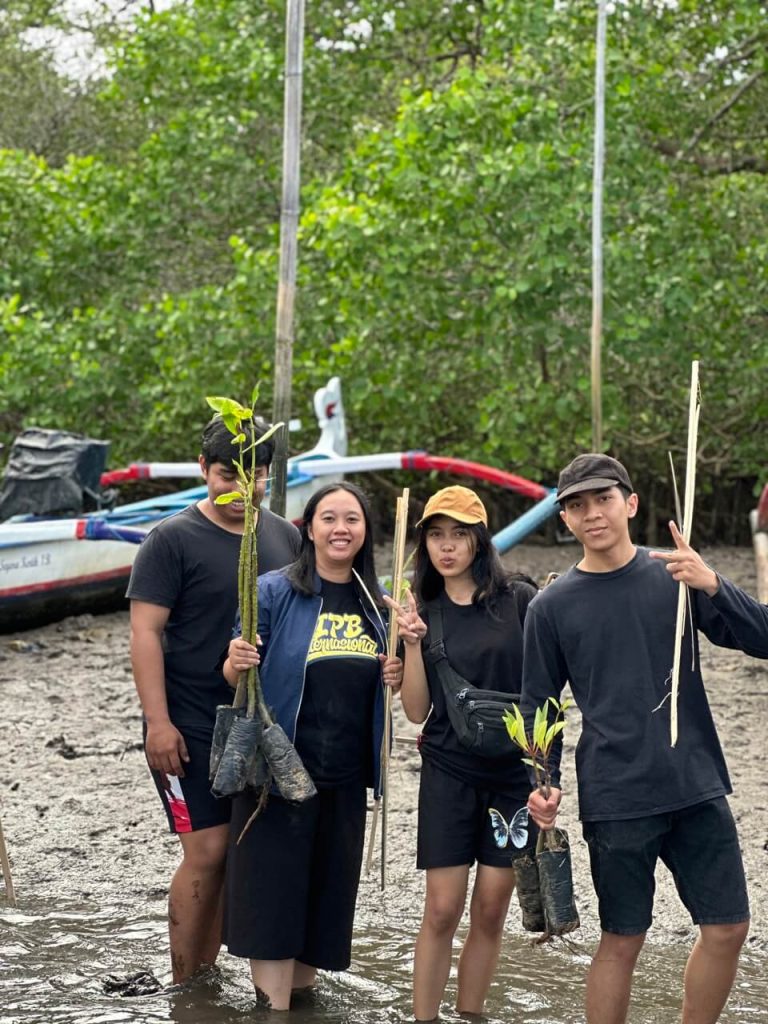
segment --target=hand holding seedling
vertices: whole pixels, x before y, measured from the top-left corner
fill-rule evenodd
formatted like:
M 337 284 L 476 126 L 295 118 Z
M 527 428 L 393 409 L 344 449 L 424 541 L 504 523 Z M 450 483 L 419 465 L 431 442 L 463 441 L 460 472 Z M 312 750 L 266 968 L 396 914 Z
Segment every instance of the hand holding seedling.
M 409 588 L 406 593 L 407 608 L 405 608 L 386 594 L 383 598 L 397 619 L 399 638 L 409 645 L 418 645 L 427 633 L 427 626 L 419 615 L 415 598 Z
M 650 552 L 651 558 L 665 561 L 667 570 L 676 582 L 685 584 L 695 589 L 704 591 L 709 597 L 713 597 L 718 591 L 720 583 L 716 573 L 707 565 L 699 554 L 686 542 L 674 521 L 670 521 L 669 526 L 675 546 L 671 552 L 659 551 Z
M 256 646 L 252 645 L 241 637 L 236 637 L 230 643 L 228 653 L 228 659 L 232 668 L 238 673 L 243 672 L 247 672 L 251 667 L 260 665 L 260 656 Z M 257 645 L 261 643 L 260 637 L 257 634 L 256 639 Z
M 530 815 L 539 828 L 546 831 L 555 827 L 557 816 L 562 795 L 561 789 L 551 786 L 547 797 L 541 789 L 537 788 L 529 795 L 527 805 Z

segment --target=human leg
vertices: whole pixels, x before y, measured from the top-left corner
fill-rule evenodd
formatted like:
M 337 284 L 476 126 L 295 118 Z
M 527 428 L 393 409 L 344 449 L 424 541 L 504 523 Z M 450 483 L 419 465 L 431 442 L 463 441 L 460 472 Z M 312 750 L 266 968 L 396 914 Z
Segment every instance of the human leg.
M 208 774 L 211 739 L 209 731 L 189 728 L 183 734 L 190 758 L 182 778 L 151 769 L 150 773 L 162 802 L 171 831 L 179 836 L 183 858 L 170 883 L 168 910 L 170 950 L 173 982 L 180 983 L 191 977 L 200 967 L 215 963 L 221 943 L 223 888 L 231 802 L 226 799 L 218 800 L 211 795 Z
M 469 865 L 429 869 L 426 873 L 426 893 L 424 913 L 415 949 L 413 988 L 414 996 L 414 1015 L 416 1020 L 429 1021 L 437 1017 L 442 997 L 449 977 L 452 954 L 452 941 L 464 909 L 468 885 Z
M 296 959 L 304 968 L 337 971 L 347 970 L 351 961 L 355 910 L 364 850 L 367 793 L 363 783 L 353 783 L 322 790 L 318 794 L 319 814 L 311 847 L 303 942 L 296 951 Z
M 470 905 L 470 927 L 459 959 L 457 1011 L 467 1013 L 482 1014 L 485 1000 L 497 963 L 507 911 L 514 886 L 514 872 L 512 867 L 500 867 L 478 864 Z
M 645 933 L 634 935 L 617 935 L 604 931 L 592 961 L 587 980 L 586 997 L 586 1012 L 588 1024 L 624 1024 L 627 1017 L 634 968 L 645 938 Z
M 293 973 L 292 988 L 294 992 L 308 989 L 314 986 L 316 981 L 317 969 L 313 966 L 305 964 L 298 960 L 295 960 Z
M 252 960 L 250 962 L 251 976 L 257 996 L 262 1003 L 273 1010 L 289 1010 L 296 962 L 294 959 L 275 960 Z
M 685 972 L 682 1024 L 715 1024 L 729 996 L 737 970 L 739 955 L 749 929 L 749 921 L 726 925 L 705 925 L 700 928 L 700 933 L 689 958 Z
M 717 1020 L 728 998 L 736 973 L 740 951 L 749 930 L 749 904 L 742 858 L 735 824 L 726 799 L 719 798 L 683 810 L 676 815 L 675 827 L 665 843 L 660 855 L 672 872 L 678 891 L 694 922 L 700 926 L 700 933 L 689 958 L 685 973 L 682 1021 L 686 1024 L 711 1024 Z
M 464 910 L 470 868 L 477 858 L 479 823 L 488 817 L 480 790 L 446 772 L 423 756 L 420 780 L 418 812 L 417 867 L 426 871 L 426 892 L 424 914 L 416 942 L 414 965 L 414 1012 L 417 1020 L 431 1020 L 437 1015 L 450 972 L 453 937 Z
M 188 979 L 201 967 L 215 963 L 221 944 L 222 896 L 228 834 L 228 825 L 220 825 L 178 835 L 184 856 L 171 881 L 168 908 L 169 936 L 173 980 L 176 985 Z
M 304 939 L 310 882 L 310 868 L 314 834 L 318 815 L 318 797 L 299 804 L 291 804 L 272 794 L 266 805 L 239 839 L 258 804 L 258 794 L 246 792 L 234 798 L 225 885 L 224 941 L 232 955 L 255 961 L 282 963 L 295 960 L 300 952 Z
M 588 1024 L 624 1024 L 628 1012 L 634 968 L 651 921 L 655 886 L 654 872 L 662 844 L 671 827 L 670 815 L 661 814 L 637 819 L 583 823 L 583 833 L 588 845 L 593 885 L 598 898 L 598 907 L 602 933 L 587 979 L 586 1006 Z

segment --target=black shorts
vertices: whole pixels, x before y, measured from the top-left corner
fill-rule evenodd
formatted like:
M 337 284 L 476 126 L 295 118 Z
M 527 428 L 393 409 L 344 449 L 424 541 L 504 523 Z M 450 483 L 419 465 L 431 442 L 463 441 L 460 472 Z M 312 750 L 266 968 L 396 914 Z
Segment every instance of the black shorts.
M 363 854 L 366 813 L 366 789 L 361 782 L 321 790 L 312 799 L 296 806 L 270 794 L 267 804 L 238 845 L 237 839 L 257 804 L 250 794 L 234 798 L 227 870 L 223 941 L 233 955 L 259 960 L 295 959 L 322 970 L 340 971 L 349 968 L 355 908 Z
M 192 832 L 229 823 L 232 801 L 228 798 L 216 798 L 211 793 L 209 777 L 209 767 L 211 736 L 210 732 L 179 728 L 183 736 L 190 759 L 184 766 L 184 778 L 169 775 L 154 769 L 149 769 L 166 813 L 171 833 L 178 834 Z M 143 735 L 146 743 L 146 724 L 144 724 Z
M 676 811 L 630 820 L 583 822 L 583 834 L 588 845 L 593 882 L 598 899 L 602 931 L 623 935 L 643 934 L 651 925 L 655 886 L 654 873 L 659 857 L 671 872 L 678 892 L 694 923 L 700 925 L 740 923 L 749 919 L 749 905 L 744 871 L 736 828 L 726 799 L 722 797 Z
M 537 830 L 527 812 L 527 793 L 516 798 L 479 788 L 449 774 L 429 760 L 422 758 L 418 815 L 417 868 L 424 869 L 479 864 L 497 867 L 511 867 L 513 859 L 535 846 Z

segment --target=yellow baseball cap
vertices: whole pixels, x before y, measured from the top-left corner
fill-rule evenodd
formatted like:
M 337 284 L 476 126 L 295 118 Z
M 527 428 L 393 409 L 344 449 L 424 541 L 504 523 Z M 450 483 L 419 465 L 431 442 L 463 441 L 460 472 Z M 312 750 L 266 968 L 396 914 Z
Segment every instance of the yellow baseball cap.
M 487 526 L 488 520 L 486 509 L 477 494 L 471 489 L 459 485 L 455 485 L 441 489 L 429 498 L 426 504 L 421 518 L 416 525 L 421 525 L 427 519 L 436 515 L 444 515 L 464 524 L 476 524 L 481 522 Z

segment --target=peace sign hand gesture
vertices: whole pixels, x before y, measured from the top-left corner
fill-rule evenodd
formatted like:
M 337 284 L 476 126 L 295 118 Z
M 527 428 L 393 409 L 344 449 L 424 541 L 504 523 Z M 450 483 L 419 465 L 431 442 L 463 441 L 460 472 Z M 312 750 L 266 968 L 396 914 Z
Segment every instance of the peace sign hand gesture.
M 407 592 L 407 608 L 404 608 L 387 595 L 384 595 L 384 600 L 398 620 L 398 635 L 407 645 L 418 645 L 427 633 L 427 626 L 419 616 L 416 602 L 410 588 Z
M 674 521 L 670 521 L 669 526 L 675 546 L 671 552 L 651 551 L 649 557 L 665 561 L 667 570 L 676 582 L 682 582 L 695 589 L 704 591 L 709 597 L 713 597 L 719 589 L 720 583 L 718 576 L 704 561 L 701 557 L 684 539 Z

